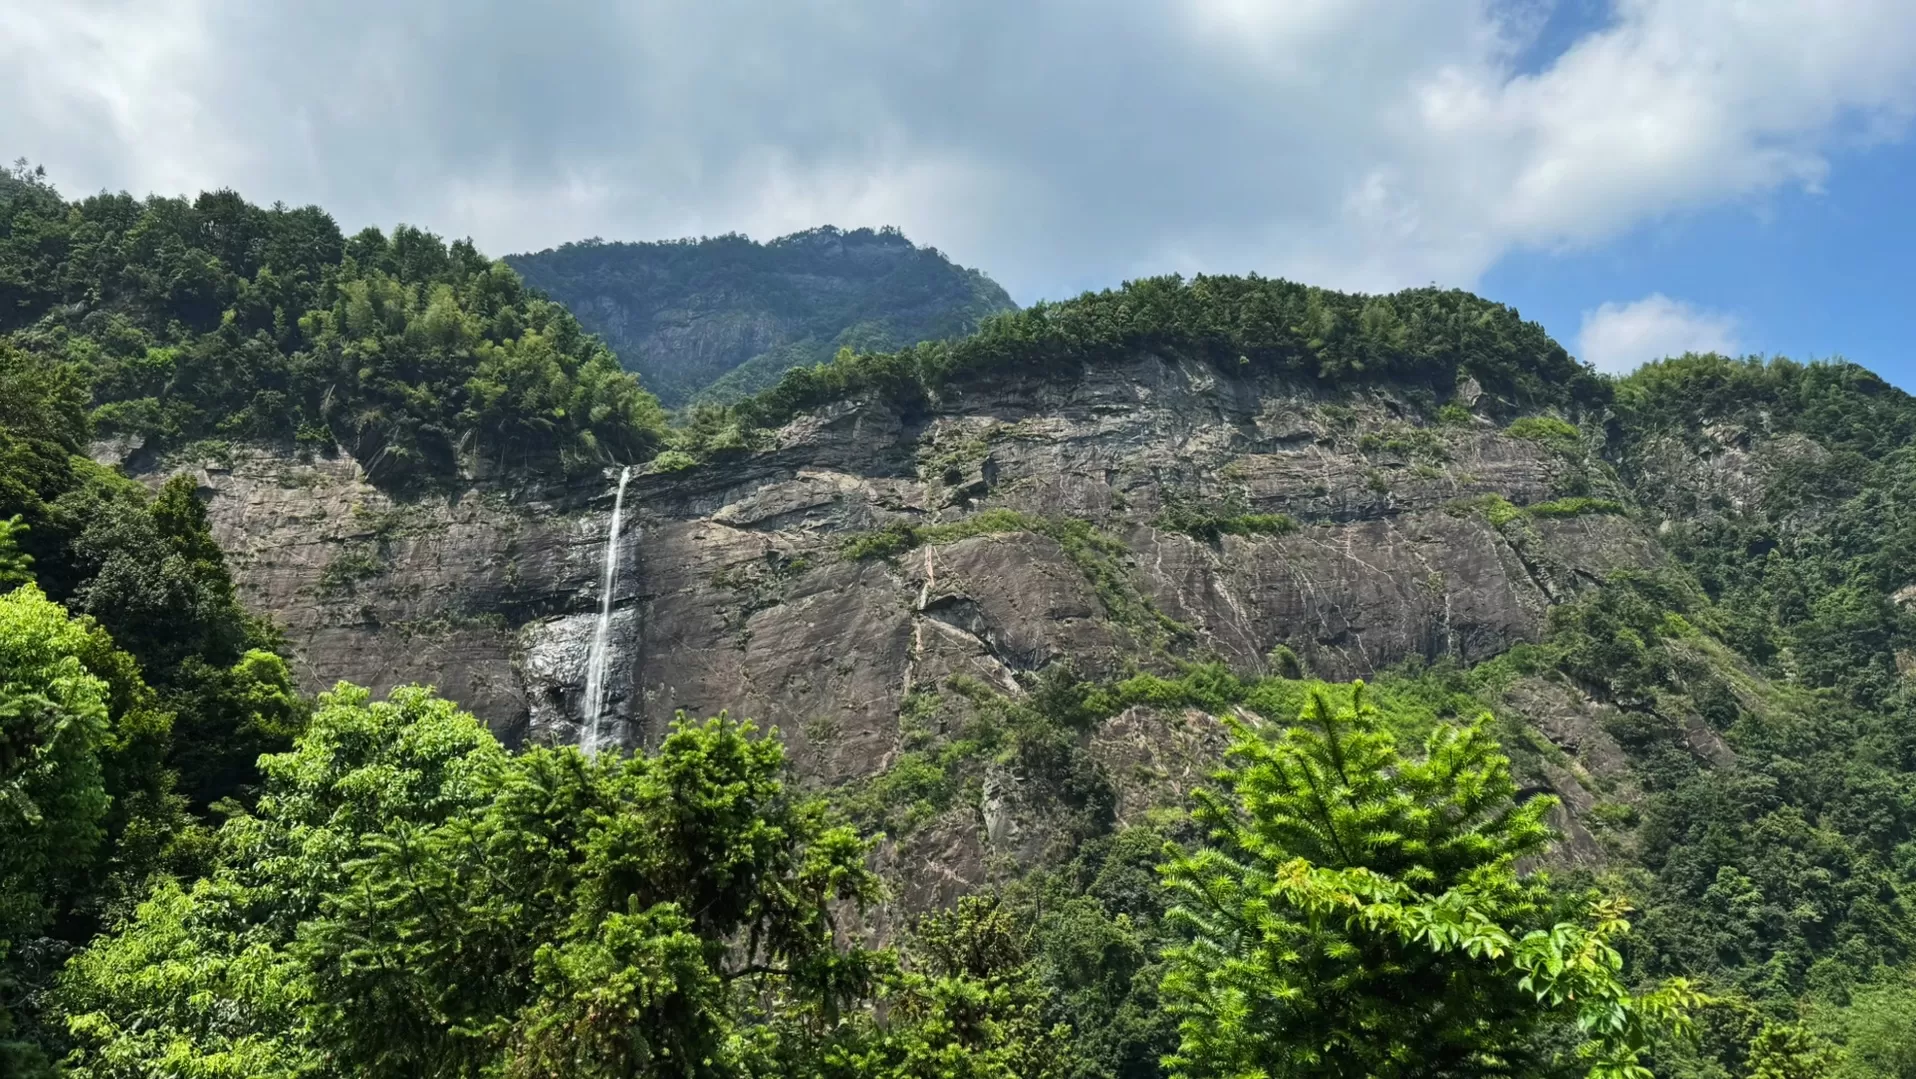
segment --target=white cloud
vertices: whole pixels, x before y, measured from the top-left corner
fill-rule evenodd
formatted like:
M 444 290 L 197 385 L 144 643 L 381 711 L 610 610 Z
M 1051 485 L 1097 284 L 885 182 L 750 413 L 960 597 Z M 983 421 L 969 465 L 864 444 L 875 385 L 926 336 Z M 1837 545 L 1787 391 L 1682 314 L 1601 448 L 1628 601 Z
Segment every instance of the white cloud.
M 1551 0 L 1067 0 L 892 3 L 888 0 L 665 0 L 636 6 L 609 0 L 343 0 L 319 7 L 232 0 L 0 0 L 0 157 L 31 156 L 70 191 L 234 186 L 258 201 L 321 202 L 350 227 L 406 221 L 476 238 L 491 252 L 536 248 L 591 234 L 622 240 L 741 229 L 758 236 L 820 224 L 892 224 L 994 274 L 1023 301 L 1154 270 L 1260 271 L 1340 286 L 1379 289 L 1434 281 L 1467 286 L 1511 249 L 1589 246 L 1664 215 L 1821 183 L 1837 148 L 1903 135 L 1916 105 L 1916 4 L 1898 0 L 1616 0 L 1610 18 L 1533 72 L 1516 66 Z
M 1604 372 L 1625 373 L 1649 361 L 1691 352 L 1736 355 L 1739 351 L 1736 319 L 1655 293 L 1628 304 L 1609 302 L 1583 314 L 1578 353 L 1580 358 Z

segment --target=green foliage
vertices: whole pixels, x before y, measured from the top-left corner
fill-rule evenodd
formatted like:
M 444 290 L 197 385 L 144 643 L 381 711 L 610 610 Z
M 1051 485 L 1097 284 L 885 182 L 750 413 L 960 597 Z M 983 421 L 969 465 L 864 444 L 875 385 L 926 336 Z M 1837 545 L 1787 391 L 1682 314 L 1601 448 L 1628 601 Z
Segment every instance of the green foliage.
M 680 450 L 667 450 L 660 453 L 649 462 L 647 471 L 653 473 L 665 473 L 681 471 L 695 467 L 698 463 L 697 458 L 691 454 Z
M 1575 426 L 1557 417 L 1545 415 L 1534 415 L 1519 418 L 1507 427 L 1505 433 L 1512 437 L 1537 442 L 1559 453 L 1579 455 L 1583 452 L 1583 437 Z
M 1656 363 L 1619 382 L 1612 448 L 1638 499 L 1673 521 L 1662 539 L 1695 582 L 1681 595 L 1618 597 L 1575 638 L 1585 676 L 1594 673 L 1639 708 L 1615 729 L 1654 795 L 1639 837 L 1651 877 L 1640 953 L 1647 969 L 1705 974 L 1776 1010 L 1807 993 L 1840 996 L 1871 979 L 1872 970 L 1907 964 L 1916 945 L 1904 898 L 1915 877 L 1906 846 L 1916 824 L 1906 792 L 1916 764 L 1907 681 L 1898 667 L 1916 641 L 1916 621 L 1889 596 L 1908 584 L 1916 521 L 1908 510 L 1916 401 L 1855 366 L 1687 356 Z M 1748 459 L 1746 495 L 1736 504 L 1693 485 L 1672 481 L 1671 466 L 1728 445 Z M 1700 768 L 1683 734 L 1660 716 L 1691 715 L 1719 733 L 1736 756 L 1735 768 Z
M 1124 287 L 996 317 L 964 340 L 924 344 L 893 353 L 848 353 L 831 363 L 789 371 L 773 388 L 737 405 L 741 420 L 757 427 L 777 426 L 804 411 L 853 394 L 877 394 L 905 404 L 917 403 L 949 381 L 997 373 L 1070 369 L 1150 350 L 1207 358 L 1247 373 L 1273 372 L 1341 387 L 1390 380 L 1449 387 L 1465 374 L 1514 404 L 1583 407 L 1605 402 L 1609 385 L 1573 359 L 1535 324 L 1522 321 L 1512 310 L 1456 290 L 1415 289 L 1387 296 L 1344 294 L 1261 277 L 1198 277 L 1188 282 L 1174 276 L 1130 281 Z
M 961 897 L 955 908 L 921 919 L 906 945 L 906 966 L 887 986 L 884 1018 L 859 1024 L 861 1029 L 829 1048 L 815 1074 L 822 1079 L 1064 1079 L 1069 1025 L 1045 1023 L 1047 996 L 1030 955 L 1033 931 L 994 896 Z
M 1170 894 L 1161 885 L 1155 867 L 1170 836 L 1149 827 L 1132 827 L 1084 843 L 1070 862 L 1056 871 L 1034 873 L 1011 890 L 1012 899 L 1038 929 L 1040 974 L 1050 991 L 1052 1013 L 1071 1023 L 1070 1075 L 1075 1079 L 1142 1079 L 1162 1075 L 1160 1059 L 1176 1047 L 1176 1022 L 1163 1007 L 1159 989 L 1163 974 L 1162 949 L 1174 940 L 1163 920 Z
M 1249 513 L 1240 494 L 1220 502 L 1190 501 L 1167 493 L 1165 505 L 1153 523 L 1160 529 L 1182 533 L 1210 543 L 1218 543 L 1224 535 L 1250 536 L 1283 535 L 1298 530 L 1297 522 L 1285 514 Z
M 1543 518 L 1564 518 L 1588 515 L 1600 515 L 1621 514 L 1625 512 L 1624 504 L 1611 499 L 1583 497 L 1569 497 L 1550 501 L 1534 503 L 1524 508 L 1523 512 L 1529 516 Z
M 58 997 L 79 1044 L 73 1062 L 78 1076 L 153 1073 L 194 1075 L 745 1074 L 736 1016 L 764 1006 L 802 1030 L 830 1030 L 844 1007 L 868 993 L 881 966 L 870 953 L 834 942 L 834 909 L 875 899 L 877 881 L 864 866 L 869 844 L 784 787 L 779 743 L 727 719 L 677 723 L 654 756 L 586 758 L 570 747 L 508 755 L 476 721 L 421 689 L 398 690 L 387 703 L 344 685 L 325 698 L 293 752 L 267 757 L 260 807 L 221 826 L 215 869 L 196 883 L 162 885 L 131 921 L 73 962 Z
M 0 960 L 24 938 L 44 929 L 55 912 L 57 902 L 83 880 L 104 837 L 109 798 L 100 759 L 109 738 L 108 686 L 88 670 L 83 658 L 91 644 L 87 630 L 30 584 L 0 597 Z
M 52 1074 L 44 1048 L 57 1041 L 24 1002 L 44 990 L 64 946 L 83 939 L 142 890 L 147 875 L 177 851 L 184 818 L 163 763 L 172 716 L 158 711 L 131 658 L 116 649 L 97 625 L 74 618 L 29 583 L 0 597 L 0 1062 L 22 1076 Z
M 1552 1063 L 1537 1035 L 1551 1022 L 1575 1022 L 1592 1075 L 1648 1076 L 1638 1061 L 1660 1027 L 1679 1020 L 1696 997 L 1681 981 L 1641 996 L 1626 990 L 1615 942 L 1628 930 L 1618 901 L 1597 902 L 1578 922 L 1561 921 L 1545 880 L 1518 876 L 1515 862 L 1539 854 L 1548 842 L 1547 797 L 1516 804 L 1507 762 L 1486 732 L 1487 716 L 1466 727 L 1434 727 L 1419 759 L 1406 758 L 1358 684 L 1347 709 L 1314 695 L 1297 725 L 1272 738 L 1238 722 L 1222 792 L 1201 793 L 1196 812 L 1209 843 L 1193 853 L 1174 852 L 1163 870 L 1180 903 L 1169 915 L 1189 941 L 1168 951 L 1164 992 L 1180 1023 L 1180 1047 L 1166 1062 L 1172 1076 L 1532 1074 Z
M 1278 678 L 1290 680 L 1300 680 L 1308 677 L 1308 668 L 1300 656 L 1288 645 L 1280 644 L 1272 648 L 1266 658 L 1271 673 Z
M 1526 517 L 1546 519 L 1558 519 L 1589 515 L 1623 514 L 1627 509 L 1621 502 L 1611 499 L 1576 496 L 1534 503 L 1523 507 L 1516 506 L 1500 495 L 1492 493 L 1468 498 L 1453 500 L 1445 508 L 1455 516 L 1474 512 L 1481 513 L 1489 523 L 1498 528 Z
M 1762 1028 L 1751 1048 L 1749 1059 L 1749 1079 L 1833 1079 L 1837 1074 L 1840 1051 L 1799 1026 L 1768 1024 Z
M 668 405 L 734 400 L 773 385 L 787 370 L 828 361 L 842 348 L 879 352 L 972 333 L 984 318 L 1016 307 L 1002 289 L 980 272 L 956 266 L 935 249 L 916 247 L 894 229 L 842 230 L 826 226 L 759 244 L 739 235 L 654 243 L 579 242 L 506 260 L 531 284 L 573 308 Z M 685 347 L 687 332 L 698 333 L 701 347 Z
M 1916 412 L 1908 397 L 1865 368 L 1843 362 L 1801 364 L 1783 358 L 1734 360 L 1718 355 L 1688 354 L 1647 364 L 1616 383 L 1615 407 L 1633 442 L 1654 433 L 1700 436 L 1704 425 L 1734 423 L 1774 432 L 1800 431 L 1811 435 L 1833 451 L 1857 453 L 1880 459 L 1916 436 Z
M 53 647 L 100 684 L 102 714 L 76 718 L 29 703 L 48 696 L 29 673 L 3 681 L 29 695 L 16 718 L 30 727 L 59 722 L 68 732 L 91 731 L 78 751 L 74 735 L 43 743 L 23 728 L 0 738 L 0 772 L 17 765 L 28 770 L 0 782 L 39 784 L 49 768 L 91 792 L 48 813 L 26 811 L 42 794 L 18 790 L 20 816 L 0 827 L 37 819 L 33 836 L 8 835 L 0 847 L 34 863 L 31 893 L 0 884 L 0 907 L 35 912 L 0 935 L 24 932 L 29 943 L 0 958 L 0 1060 L 20 1069 L 57 1052 L 62 1035 L 18 1002 L 44 993 L 62 955 L 139 902 L 155 873 L 194 871 L 204 850 L 204 831 L 186 811 L 247 791 L 258 753 L 284 747 L 304 715 L 272 631 L 243 612 L 190 480 L 176 478 L 154 493 L 80 456 L 90 432 L 81 370 L 0 340 L 0 509 L 7 585 L 27 576 L 34 582 L 8 598 L 18 623 L 4 633 L 9 647 Z M 55 624 L 67 627 L 51 638 L 42 631 Z
M 318 580 L 317 591 L 320 598 L 334 598 L 351 594 L 358 583 L 379 577 L 389 569 L 389 564 L 376 545 L 355 545 L 341 547 L 327 563 Z
M 1400 423 L 1385 431 L 1367 433 L 1359 439 L 1358 448 L 1364 454 L 1383 454 L 1423 462 L 1441 462 L 1449 459 L 1449 451 L 1443 437 L 1435 429 Z
M 896 522 L 876 531 L 853 535 L 843 542 L 842 553 L 849 560 L 894 556 L 925 545 L 946 544 L 981 535 L 1021 532 L 1045 533 L 1049 526 L 1045 519 L 1007 509 L 991 509 L 949 523 L 928 525 L 914 525 L 905 521 Z
M 32 557 L 20 549 L 20 539 L 29 529 L 18 513 L 9 518 L 0 520 L 0 587 L 7 587 L 32 581 Z
M 1492 493 L 1465 499 L 1454 500 L 1447 505 L 1447 512 L 1460 516 L 1479 511 L 1493 527 L 1501 528 L 1505 525 L 1522 517 L 1524 512 L 1499 494 Z
M 906 749 L 887 769 L 838 793 L 835 799 L 859 825 L 899 838 L 961 803 L 978 804 L 987 765 L 1007 766 L 1032 782 L 1028 793 L 1066 843 L 1101 834 L 1110 827 L 1116 794 L 1082 745 L 1082 734 L 1102 715 L 1087 698 L 1090 688 L 1063 666 L 1025 678 L 1027 694 L 1020 700 L 959 676 L 946 680 L 947 693 L 918 690 L 900 718 Z
M 1907 567 L 1916 551 L 1916 514 L 1909 509 L 1916 492 L 1916 401 L 1854 365 L 1726 360 L 1720 357 L 1688 356 L 1653 364 L 1620 384 L 1618 441 L 1622 468 L 1676 523 L 1667 542 L 1726 615 L 1725 639 L 1774 675 L 1834 689 L 1869 709 L 1889 707 L 1899 683 L 1896 653 L 1916 645 L 1916 617 L 1887 598 L 1910 582 Z M 1771 440 L 1758 498 L 1741 508 L 1705 499 L 1659 477 L 1661 454 L 1703 450 L 1717 438 Z
M 1845 1079 L 1908 1079 L 1916 1074 L 1916 1024 L 1911 1021 L 1916 1009 L 1916 981 L 1907 970 L 1893 973 L 1878 982 L 1852 991 L 1846 1006 L 1817 1008 L 1813 1029 L 1843 1046 L 1843 1061 L 1835 1074 Z
M 1097 529 L 1092 523 L 1079 518 L 1038 516 L 996 507 L 949 522 L 922 526 L 899 520 L 880 529 L 852 535 L 844 541 L 840 552 L 849 560 L 896 556 L 926 545 L 946 544 L 977 536 L 1026 532 L 1051 538 L 1080 571 L 1099 598 L 1109 619 L 1142 635 L 1147 641 L 1161 642 L 1169 636 L 1188 634 L 1189 628 L 1163 615 L 1134 585 L 1123 563 L 1130 550 L 1119 540 Z
M 484 259 L 468 242 L 446 243 L 426 232 L 401 226 L 389 238 L 372 228 L 347 238 L 320 209 L 257 208 L 230 191 L 204 193 L 194 200 L 102 194 L 69 203 L 39 180 L 0 204 L 0 332 L 45 365 L 90 388 L 98 432 L 136 436 L 152 447 L 176 447 L 205 438 L 262 440 L 324 451 L 337 444 L 351 451 L 377 483 L 408 484 L 449 477 L 460 465 L 590 467 L 606 460 L 642 460 L 662 437 L 663 415 L 657 404 L 561 306 L 534 296 L 507 266 Z
M 159 706 L 177 717 L 168 765 L 179 771 L 181 784 L 195 805 L 204 806 L 240 791 L 253 780 L 253 757 L 286 746 L 285 736 L 298 720 L 290 717 L 291 677 L 278 657 L 263 658 L 278 644 L 272 632 L 245 613 L 189 477 L 177 475 L 149 499 L 143 489 L 102 470 L 77 470 L 85 482 L 54 500 L 51 513 L 72 538 L 57 560 L 63 573 L 45 575 L 71 588 L 67 601 L 75 611 L 92 616 L 110 633 L 115 646 L 129 652 L 159 696 Z M 270 719 L 260 720 L 254 709 L 264 701 L 261 678 L 275 687 Z

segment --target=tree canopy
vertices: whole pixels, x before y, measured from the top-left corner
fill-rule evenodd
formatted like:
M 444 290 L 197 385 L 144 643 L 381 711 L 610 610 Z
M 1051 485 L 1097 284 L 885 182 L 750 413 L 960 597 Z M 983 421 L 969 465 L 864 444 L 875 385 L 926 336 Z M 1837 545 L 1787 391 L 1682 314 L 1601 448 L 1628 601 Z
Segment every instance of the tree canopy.
M 828 361 L 838 350 L 887 351 L 926 341 L 964 337 L 993 313 L 1016 309 L 1009 296 L 983 273 L 954 265 L 935 249 L 915 246 L 895 229 L 839 229 L 826 226 L 759 243 L 739 235 L 649 243 L 578 242 L 506 259 L 527 281 L 568 306 L 669 404 L 728 402 L 765 389 L 789 369 Z
M 1239 721 L 1222 792 L 1202 796 L 1196 813 L 1209 841 L 1193 853 L 1174 856 L 1164 870 L 1179 900 L 1169 917 L 1189 938 L 1167 952 L 1166 997 L 1180 1024 L 1181 1045 L 1166 1063 L 1176 1079 L 1221 1079 L 1238 1076 L 1536 1076 L 1564 1071 L 1538 1034 L 1551 1021 L 1573 1023 L 1591 1077 L 1648 1076 L 1640 1060 L 1663 1024 L 1681 1020 L 1696 995 L 1680 980 L 1645 996 L 1629 992 L 1615 941 L 1627 928 L 1619 901 L 1595 901 L 1573 921 L 1542 875 L 1520 876 L 1515 866 L 1545 849 L 1547 796 L 1517 804 L 1507 762 L 1487 733 L 1488 715 L 1466 727 L 1438 726 L 1417 758 L 1405 758 L 1359 682 L 1348 707 L 1334 708 L 1322 694 L 1313 695 L 1297 723 L 1271 738 Z
M 775 426 L 806 410 L 851 394 L 873 393 L 914 401 L 953 381 L 995 373 L 1076 368 L 1081 364 L 1115 362 L 1144 349 L 1200 357 L 1232 369 L 1284 374 L 1333 387 L 1393 380 L 1450 389 L 1466 376 L 1513 404 L 1590 407 L 1607 401 L 1609 383 L 1575 360 L 1535 322 L 1523 321 L 1515 310 L 1458 290 L 1414 289 L 1388 295 L 1351 294 L 1254 276 L 1146 277 L 1121 287 L 994 317 L 969 337 L 883 353 L 842 352 L 829 364 L 793 369 L 771 388 L 739 404 L 737 414 L 749 426 Z
M 665 419 L 656 402 L 562 306 L 531 293 L 512 270 L 472 247 L 403 225 L 388 235 L 370 227 L 349 237 L 319 208 L 257 207 L 230 191 L 206 192 L 192 199 L 103 194 L 68 202 L 40 177 L 16 167 L 0 190 L 0 336 L 76 386 L 100 436 L 131 436 L 159 450 L 209 438 L 261 440 L 320 451 L 343 446 L 377 482 L 406 483 L 446 478 L 462 467 L 568 467 L 643 459 L 657 446 Z

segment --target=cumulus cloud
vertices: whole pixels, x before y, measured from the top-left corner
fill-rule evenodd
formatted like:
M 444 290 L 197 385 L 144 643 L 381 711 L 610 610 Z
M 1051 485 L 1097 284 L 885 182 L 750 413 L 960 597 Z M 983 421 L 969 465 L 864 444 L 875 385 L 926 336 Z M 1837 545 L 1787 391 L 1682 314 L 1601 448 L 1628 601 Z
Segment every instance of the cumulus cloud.
M 491 252 L 533 249 L 588 235 L 633 239 L 739 230 L 762 237 L 820 224 L 892 224 L 994 274 L 1023 301 L 1151 272 L 1253 270 L 1346 287 L 1381 289 L 1435 281 L 1466 286 L 1511 249 L 1590 246 L 1661 215 L 1820 183 L 1837 148 L 1902 135 L 1916 106 L 1916 6 L 1901 0 L 1617 0 L 1605 19 L 1538 64 L 1529 53 L 1552 0 L 975 0 L 947 3 L 882 0 L 666 0 L 638 5 L 606 0 L 343 0 L 327 5 L 256 4 L 247 0 L 0 0 L 0 153 L 41 160 L 68 190 L 238 188 L 254 199 L 322 203 L 351 227 L 405 221 L 475 238 Z
M 1732 316 L 1699 308 L 1656 292 L 1632 303 L 1607 302 L 1583 315 L 1579 341 L 1579 357 L 1604 372 L 1625 373 L 1649 361 L 1693 352 L 1737 355 L 1737 322 Z

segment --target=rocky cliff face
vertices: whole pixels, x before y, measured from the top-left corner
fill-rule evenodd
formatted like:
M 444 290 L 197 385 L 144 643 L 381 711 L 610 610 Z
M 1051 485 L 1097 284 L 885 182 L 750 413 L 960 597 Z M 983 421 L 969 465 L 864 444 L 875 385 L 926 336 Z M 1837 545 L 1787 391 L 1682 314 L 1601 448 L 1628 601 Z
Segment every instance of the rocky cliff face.
M 1210 657 L 1250 675 L 1289 663 L 1334 680 L 1370 675 L 1408 658 L 1480 660 L 1539 636 L 1549 609 L 1607 573 L 1657 559 L 1654 537 L 1601 502 L 1552 502 L 1567 493 L 1604 495 L 1608 472 L 1560 446 L 1514 436 L 1483 414 L 1450 409 L 1438 424 L 1428 399 L 1384 389 L 1330 398 L 1307 387 L 1247 379 L 1201 364 L 1142 354 L 1069 377 L 1003 377 L 950 388 L 918 414 L 851 400 L 788 424 L 764 450 L 631 480 L 614 605 L 610 709 L 626 742 L 656 740 L 676 712 L 745 714 L 780 729 L 801 775 L 814 784 L 855 784 L 890 768 L 953 679 L 1017 699 L 1032 673 L 1068 664 L 1079 676 L 1104 679 Z M 575 739 L 614 480 L 555 488 L 487 483 L 402 503 L 363 482 L 354 462 L 239 453 L 227 460 L 175 462 L 197 474 L 247 600 L 284 626 L 309 689 L 347 678 L 381 689 L 413 681 L 436 683 L 511 740 Z M 1050 856 L 1045 794 L 1012 772 L 996 770 L 977 795 L 892 848 L 920 902 L 978 882 L 998 857 L 1017 863 Z M 1084 753 L 1114 783 L 1119 821 L 1179 795 L 1211 766 L 1222 740 L 1215 716 L 1139 706 L 1084 734 Z M 1597 706 L 1560 684 L 1524 680 L 1506 692 L 1552 748 L 1536 766 L 1574 812 L 1626 778 Z M 1570 817 L 1572 859 L 1600 853 Z

